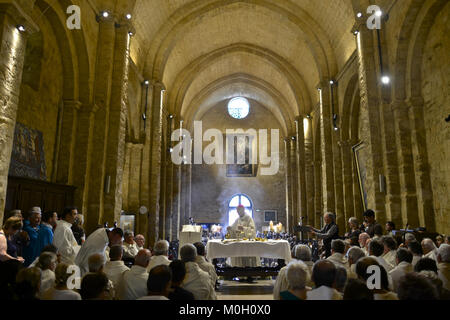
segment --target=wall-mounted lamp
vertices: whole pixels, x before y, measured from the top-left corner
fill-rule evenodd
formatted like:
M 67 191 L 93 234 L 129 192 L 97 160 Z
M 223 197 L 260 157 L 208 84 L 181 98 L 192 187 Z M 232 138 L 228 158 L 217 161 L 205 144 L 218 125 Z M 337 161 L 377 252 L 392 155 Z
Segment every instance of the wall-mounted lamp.
M 105 11 L 101 12 L 101 14 L 104 18 L 108 18 L 109 17 L 109 13 L 110 12 Z
M 131 14 L 126 14 L 126 16 L 125 16 L 127 20 L 131 20 L 132 16 Z
M 25 32 L 26 30 L 25 26 L 21 25 L 17 25 L 16 28 L 21 32 Z

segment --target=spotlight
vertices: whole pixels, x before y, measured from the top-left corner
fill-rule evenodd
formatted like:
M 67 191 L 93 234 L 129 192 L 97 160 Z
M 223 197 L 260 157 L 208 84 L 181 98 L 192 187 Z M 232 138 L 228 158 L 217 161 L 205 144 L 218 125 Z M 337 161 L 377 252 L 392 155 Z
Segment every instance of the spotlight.
M 174 118 L 174 115 L 170 114 L 172 115 L 169 115 L 169 118 L 172 119 Z
M 147 79 L 146 81 L 145 79 L 144 84 L 148 86 L 149 85 L 149 81 Z
M 334 126 L 334 131 L 338 131 L 340 129 L 336 126 Z
M 20 32 L 25 32 L 26 30 L 26 28 L 22 25 L 18 25 L 17 28 Z
M 290 138 L 294 141 L 297 139 L 295 138 L 297 137 L 293 136 Z
M 107 11 L 103 11 L 101 14 L 104 18 L 108 18 L 109 17 L 109 13 Z
M 126 19 L 129 20 L 133 17 L 132 16 L 131 14 L 126 14 Z
M 383 11 L 379 10 L 375 12 L 375 14 L 377 17 L 381 17 L 383 13 L 381 12 Z
M 362 13 L 360 12 L 357 13 L 357 18 L 361 18 L 362 17 Z
M 169 152 L 172 153 L 173 152 L 173 148 L 169 148 Z
M 312 118 L 310 114 L 306 115 L 307 120 L 308 119 L 311 119 Z
M 145 113 L 142 114 L 142 119 L 145 121 L 147 118 Z
M 317 88 L 317 89 L 320 93 L 322 90 L 321 88 Z
M 354 35 L 358 35 L 359 34 L 359 30 L 355 30 L 353 33 Z
M 334 80 L 330 80 L 330 85 L 334 85 L 335 84 Z
M 130 31 L 128 32 L 129 36 L 133 36 L 134 35 L 132 31 Z
M 388 76 L 382 76 L 381 80 L 383 84 L 384 84 L 386 85 L 390 83 L 390 77 Z

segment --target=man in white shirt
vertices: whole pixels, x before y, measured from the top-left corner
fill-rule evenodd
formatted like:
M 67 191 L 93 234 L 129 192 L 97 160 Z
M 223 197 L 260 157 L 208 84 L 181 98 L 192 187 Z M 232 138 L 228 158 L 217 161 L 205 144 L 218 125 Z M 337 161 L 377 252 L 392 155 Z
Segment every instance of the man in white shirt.
M 215 289 L 217 279 L 218 279 L 216 271 L 214 265 L 206 260 L 205 256 L 206 252 L 204 244 L 200 242 L 194 243 L 195 248 L 196 247 L 197 251 L 196 262 L 202 270 L 208 273 L 211 279 L 211 283 Z
M 347 261 L 344 255 L 346 245 L 344 241 L 339 239 L 336 239 L 332 241 L 331 246 L 331 255 L 326 259 L 334 263 L 337 267 L 339 266 L 344 268 L 347 269 Z
M 139 250 L 140 250 L 144 249 L 145 241 L 145 237 L 141 234 L 137 234 L 139 235 L 136 235 L 135 239 L 134 239 Z
M 151 269 L 148 277 L 147 286 L 148 293 L 147 296 L 142 297 L 137 300 L 169 300 L 168 298 L 171 282 L 171 271 L 169 267 L 165 265 L 160 265 Z
M 88 272 L 88 260 L 90 256 L 94 254 L 99 253 L 105 256 L 105 261 L 107 260 L 105 253 L 107 247 L 115 245 L 122 245 L 123 233 L 122 229 L 118 228 L 115 228 L 111 230 L 103 228 L 99 228 L 90 235 L 83 244 L 75 260 L 76 265 L 78 265 L 81 271 L 82 276 Z
M 57 223 L 53 238 L 53 244 L 58 248 L 58 252 L 60 256 L 61 263 L 72 265 L 75 263 L 75 259 L 80 248 L 74 236 L 71 228 L 73 223 L 74 223 L 78 213 L 77 208 L 69 207 L 64 209 L 60 217 L 61 220 L 57 221 Z
M 57 264 L 57 255 L 52 252 L 44 252 L 39 256 L 38 266 L 41 270 L 41 275 L 40 296 L 49 289 L 55 285 L 55 274 L 54 272 L 56 268 Z
M 434 260 L 437 261 L 437 256 L 438 250 L 435 244 L 432 239 L 428 238 L 424 238 L 421 243 L 423 251 L 423 258 L 429 258 Z
M 168 241 L 164 240 L 159 240 L 161 241 L 157 241 L 154 247 L 154 251 L 149 264 L 148 263 L 147 271 L 150 272 L 152 268 L 153 268 L 160 265 L 164 265 L 168 266 L 171 262 L 168 258 L 169 249 L 169 245 Z
M 180 252 L 181 260 L 185 263 L 186 269 L 186 276 L 183 282 L 182 287 L 184 289 L 191 292 L 194 296 L 196 300 L 217 300 L 215 290 L 211 283 L 210 277 L 208 273 L 200 269 L 200 268 L 196 262 L 197 251 L 195 247 L 191 244 L 186 244 L 181 248 Z
M 313 268 L 312 279 L 315 284 L 315 288 L 307 293 L 307 300 L 342 300 L 342 295 L 334 288 L 336 280 L 336 268 L 335 264 L 328 260 L 321 260 L 316 262 Z
M 139 250 L 139 249 L 134 239 L 134 233 L 130 231 L 126 231 L 124 234 L 124 239 L 123 248 L 124 252 L 123 255 L 124 259 L 134 259 L 134 258 L 137 254 Z
M 365 252 L 360 248 L 355 246 L 350 248 L 347 253 L 348 259 L 348 270 L 347 277 L 350 279 L 357 279 L 358 277 L 356 273 L 356 263 L 362 258 L 366 256 Z
M 122 276 L 124 272 L 130 270 L 126 265 L 125 267 L 124 261 L 122 261 L 123 248 L 119 245 L 115 245 L 111 247 L 109 255 L 110 261 L 106 262 L 103 272 L 108 276 L 108 279 L 112 281 L 115 288 L 119 288 L 122 280 Z M 117 295 L 117 289 L 116 292 Z
M 149 274 L 147 271 L 147 267 L 149 263 L 151 256 L 151 252 L 147 249 L 143 249 L 138 252 L 135 258 L 135 263 L 130 270 L 123 273 L 123 278 L 121 282 L 121 285 L 118 290 L 119 291 L 118 295 L 120 300 L 136 300 L 147 295 L 147 282 Z
M 311 260 L 311 249 L 307 245 L 299 244 L 293 248 L 294 258 L 289 264 L 294 263 L 304 263 L 307 267 L 309 272 L 308 279 L 306 284 L 309 288 L 313 286 L 313 282 L 310 280 L 311 278 L 313 263 Z M 280 300 L 280 293 L 288 290 L 289 284 L 287 278 L 287 270 L 288 266 L 284 266 L 279 272 L 275 282 L 273 292 L 274 300 Z
M 359 242 L 361 250 L 362 249 L 366 256 L 368 256 L 368 251 L 367 247 L 368 247 L 367 243 L 370 238 L 369 234 L 365 233 L 361 233 L 359 236 L 358 242 Z
M 389 272 L 390 277 L 391 275 L 394 290 L 392 291 L 397 292 L 399 282 L 402 277 L 408 273 L 413 272 L 413 268 L 412 264 L 413 256 L 411 252 L 404 248 L 398 248 L 396 255 L 396 259 L 397 265 L 394 269 Z
M 439 248 L 437 257 L 438 267 L 438 274 L 439 278 L 443 283 L 443 287 L 448 290 L 450 290 L 450 245 L 446 244 L 441 244 L 440 248 Z
M 395 239 L 393 237 L 389 236 L 382 236 L 381 240 L 384 246 L 384 252 L 382 256 L 385 261 L 393 268 L 396 266 L 397 243 Z

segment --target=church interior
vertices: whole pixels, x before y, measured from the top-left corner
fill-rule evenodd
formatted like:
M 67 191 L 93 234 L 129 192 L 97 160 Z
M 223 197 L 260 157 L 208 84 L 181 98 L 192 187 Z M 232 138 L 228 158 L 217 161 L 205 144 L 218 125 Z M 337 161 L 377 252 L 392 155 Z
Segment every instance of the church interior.
M 385 235 L 387 221 L 397 229 L 447 238 L 450 232 L 450 3 L 446 0 L 25 0 L 0 0 L 0 222 L 2 227 L 13 210 L 21 210 L 24 216 L 34 207 L 60 214 L 71 205 L 85 218 L 82 225 L 87 237 L 100 227 L 114 226 L 145 236 L 145 248 L 153 248 L 160 239 L 173 243 L 181 241 L 184 225 L 201 225 L 205 239 L 211 239 L 211 227 L 221 227 L 221 239 L 225 238 L 226 228 L 236 222 L 240 206 L 253 218 L 257 238 L 277 233 L 297 240 L 309 237 L 295 229 L 300 225 L 323 229 L 325 213 L 333 213 L 340 237 L 352 230 L 348 220 L 355 217 L 361 225 L 368 210 L 372 210 Z M 279 161 L 274 174 L 262 174 L 268 163 L 250 163 L 249 158 L 264 149 L 260 140 L 245 139 L 245 164 L 207 163 L 201 153 L 219 136 L 207 132 L 236 130 L 266 132 L 271 138 L 265 150 Z M 265 279 L 260 287 L 231 281 L 222 295 L 232 299 L 247 297 L 272 298 L 272 282 Z M 191 140 L 178 163 L 173 158 L 182 139 Z M 222 146 L 214 150 L 214 157 L 221 153 Z

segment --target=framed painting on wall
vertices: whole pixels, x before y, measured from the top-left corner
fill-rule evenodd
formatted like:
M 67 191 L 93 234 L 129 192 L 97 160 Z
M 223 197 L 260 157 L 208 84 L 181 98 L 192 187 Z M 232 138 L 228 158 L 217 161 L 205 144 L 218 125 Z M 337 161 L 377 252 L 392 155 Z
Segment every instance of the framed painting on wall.
M 120 223 L 119 225 L 121 229 L 125 232 L 126 231 L 130 231 L 134 233 L 135 231 L 135 215 L 133 214 L 122 214 L 120 217 Z
M 367 145 L 363 142 L 361 142 L 356 145 L 352 147 L 353 152 L 355 160 L 356 167 L 358 178 L 358 180 L 363 208 L 364 212 L 368 209 L 367 184 L 367 171 L 366 164 L 367 156 L 366 152 L 368 151 Z
M 226 136 L 226 154 L 227 163 L 234 163 L 232 164 L 227 164 L 226 169 L 226 177 L 256 177 L 257 173 L 257 166 L 254 151 L 256 148 L 255 144 L 256 140 L 254 136 L 242 134 L 235 134 Z

